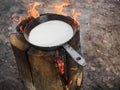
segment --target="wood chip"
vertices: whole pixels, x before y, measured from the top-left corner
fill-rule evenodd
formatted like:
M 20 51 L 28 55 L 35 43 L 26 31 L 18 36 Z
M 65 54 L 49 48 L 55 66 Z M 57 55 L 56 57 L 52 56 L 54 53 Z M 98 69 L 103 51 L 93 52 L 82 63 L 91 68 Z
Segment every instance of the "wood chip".
M 77 79 L 77 86 L 80 86 L 82 81 L 82 72 L 81 72 Z

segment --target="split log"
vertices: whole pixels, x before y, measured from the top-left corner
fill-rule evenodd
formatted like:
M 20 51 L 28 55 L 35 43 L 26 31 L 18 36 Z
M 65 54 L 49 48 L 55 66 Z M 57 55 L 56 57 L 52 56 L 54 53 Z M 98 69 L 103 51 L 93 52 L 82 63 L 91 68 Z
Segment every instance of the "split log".
M 31 69 L 33 77 L 34 84 L 36 88 L 36 90 L 63 90 L 63 88 L 61 80 L 59 76 L 58 70 L 56 66 L 57 66 L 55 62 L 56 58 L 55 55 L 55 51 L 46 51 L 38 50 L 34 48 L 31 48 L 28 52 L 29 62 L 30 60 Z
M 75 62 L 68 53 L 67 56 L 67 60 L 68 68 L 69 82 L 69 86 L 68 84 L 69 90 L 79 90 L 81 85 L 82 79 L 82 71 L 83 71 L 82 67 Z M 68 43 L 80 54 L 81 54 L 81 50 L 79 49 L 81 49 L 80 42 L 80 35 L 78 34 L 80 34 L 78 30 L 75 35 L 71 41 Z
M 35 90 L 33 84 L 32 77 L 30 69 L 29 62 L 27 58 L 27 54 L 26 56 L 27 51 L 30 46 L 25 40 L 23 36 L 23 34 L 11 34 L 10 36 L 10 40 L 11 44 L 15 57 L 17 65 L 19 70 L 20 76 L 23 82 L 26 89 L 27 90 Z
M 35 48 L 28 44 L 25 39 L 23 35 L 21 34 L 13 34 L 10 36 L 10 40 L 13 50 L 16 60 L 20 74 L 21 77 L 26 88 L 26 90 L 76 90 L 80 87 L 82 80 L 82 68 L 72 59 L 70 55 L 66 52 L 67 58 L 67 69 L 69 84 L 65 86 L 62 81 L 60 77 L 57 65 L 55 61 L 56 60 L 55 51 L 45 51 L 38 49 Z M 74 49 L 80 53 L 80 39 L 79 32 L 78 30 L 76 34 L 73 38 L 69 43 Z

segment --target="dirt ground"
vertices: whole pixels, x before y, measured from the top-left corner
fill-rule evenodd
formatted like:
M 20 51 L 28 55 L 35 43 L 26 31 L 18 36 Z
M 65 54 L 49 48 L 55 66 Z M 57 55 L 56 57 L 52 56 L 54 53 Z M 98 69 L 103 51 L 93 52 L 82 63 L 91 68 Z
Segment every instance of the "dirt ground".
M 70 0 L 71 5 L 64 7 L 64 10 L 70 17 L 72 8 L 75 8 L 77 11 L 82 13 L 82 14 L 78 19 L 81 25 L 80 30 L 81 49 L 83 55 L 86 60 L 87 64 L 84 68 L 84 76 L 81 88 L 81 90 L 120 90 L 120 0 Z M 19 75 L 15 59 L 10 45 L 9 38 L 10 34 L 16 32 L 15 29 L 16 25 L 11 19 L 11 15 L 15 12 L 18 16 L 25 15 L 27 10 L 28 5 L 30 2 L 34 2 L 35 0 L 0 0 L 0 90 L 24 90 L 23 84 L 22 83 L 19 77 Z M 58 3 L 63 0 L 36 0 L 40 2 L 42 6 L 38 8 L 39 12 L 42 13 L 55 13 L 54 9 L 49 6 L 56 3 Z

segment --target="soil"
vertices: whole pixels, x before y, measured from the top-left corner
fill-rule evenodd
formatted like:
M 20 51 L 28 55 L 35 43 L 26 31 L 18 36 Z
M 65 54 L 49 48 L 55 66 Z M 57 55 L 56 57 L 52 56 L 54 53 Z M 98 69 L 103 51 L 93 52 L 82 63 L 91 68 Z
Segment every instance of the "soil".
M 65 12 L 70 16 L 72 16 L 71 12 L 74 7 L 77 11 L 82 13 L 82 14 L 78 19 L 80 23 L 81 27 L 80 28 L 81 51 L 83 55 L 83 56 L 86 60 L 87 64 L 84 68 L 84 74 L 83 81 L 81 86 L 81 90 L 120 90 L 120 0 L 70 0 L 71 5 L 64 7 L 64 12 Z M 16 24 L 11 18 L 12 14 L 16 13 L 18 17 L 26 15 L 27 7 L 28 9 L 28 4 L 35 1 L 35 0 L 6 0 L 0 0 L 0 90 L 24 90 L 24 87 L 21 81 L 19 74 L 14 56 L 11 47 L 9 40 L 9 37 L 11 33 L 15 33 L 16 31 L 15 26 L 16 28 Z M 63 0 L 36 0 L 37 1 L 41 3 L 41 6 L 37 8 L 41 14 L 46 13 L 55 13 L 55 11 L 51 5 L 59 2 Z

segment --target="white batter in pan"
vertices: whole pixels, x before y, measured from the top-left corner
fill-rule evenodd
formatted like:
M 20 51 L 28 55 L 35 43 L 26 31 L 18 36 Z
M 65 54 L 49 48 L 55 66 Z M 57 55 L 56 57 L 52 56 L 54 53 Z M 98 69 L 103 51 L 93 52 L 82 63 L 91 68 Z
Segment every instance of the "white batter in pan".
M 73 31 L 72 27 L 68 24 L 62 21 L 58 20 L 50 20 L 52 21 L 48 21 L 44 23 L 38 25 L 32 30 L 31 31 L 28 38 L 29 42 L 37 46 L 46 47 L 51 47 L 63 44 L 68 41 L 73 37 Z

